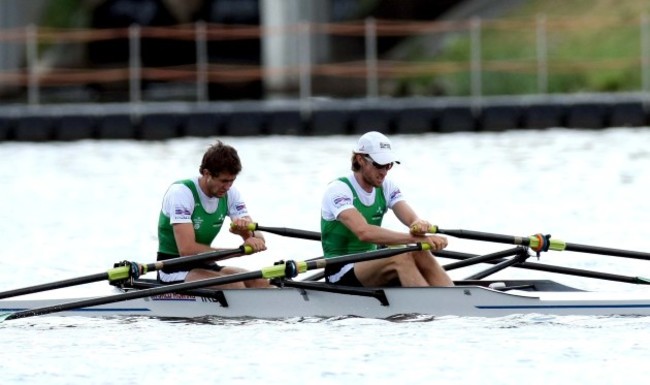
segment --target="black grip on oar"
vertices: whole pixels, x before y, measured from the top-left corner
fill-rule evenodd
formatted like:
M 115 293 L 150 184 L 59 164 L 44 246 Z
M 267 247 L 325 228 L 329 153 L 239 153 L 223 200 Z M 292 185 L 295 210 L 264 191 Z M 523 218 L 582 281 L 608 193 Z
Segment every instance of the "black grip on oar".
M 261 226 L 256 223 L 251 223 L 248 228 L 250 231 L 254 231 L 258 230 L 278 235 L 309 240 L 321 240 L 321 234 L 318 232 L 296 229 L 281 227 L 269 227 Z

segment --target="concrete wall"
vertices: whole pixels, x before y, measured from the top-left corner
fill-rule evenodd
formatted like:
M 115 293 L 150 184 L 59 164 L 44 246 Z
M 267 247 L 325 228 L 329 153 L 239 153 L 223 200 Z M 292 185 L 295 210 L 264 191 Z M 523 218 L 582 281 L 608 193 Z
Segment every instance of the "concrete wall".
M 228 102 L 199 104 L 177 103 L 161 103 L 133 106 L 128 104 L 60 105 L 35 109 L 23 106 L 0 106 L 0 141 L 65 141 L 85 139 L 117 139 L 162 140 L 180 137 L 258 136 L 271 135 L 319 136 L 328 135 L 355 135 L 372 130 L 393 134 L 407 134 L 465 132 L 491 132 L 524 129 L 544 129 L 556 127 L 579 129 L 600 129 L 610 127 L 641 127 L 650 125 L 650 117 L 645 106 L 649 96 L 642 94 L 597 94 L 483 99 L 480 107 L 470 98 L 427 98 L 334 100 L 314 103 L 306 115 L 299 101 L 273 102 Z

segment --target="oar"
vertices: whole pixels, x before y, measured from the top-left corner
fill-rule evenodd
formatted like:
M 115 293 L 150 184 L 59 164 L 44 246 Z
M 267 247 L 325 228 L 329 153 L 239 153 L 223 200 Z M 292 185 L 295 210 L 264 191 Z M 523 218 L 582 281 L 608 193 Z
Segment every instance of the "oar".
M 385 258 L 412 251 L 429 250 L 430 244 L 419 244 L 396 248 L 389 248 L 360 253 L 328 258 L 322 258 L 299 262 L 289 261 L 264 268 L 260 270 L 177 284 L 128 292 L 104 297 L 94 298 L 34 309 L 0 315 L 0 321 L 22 318 L 59 312 L 86 307 L 90 307 L 152 296 L 178 292 L 256 279 L 269 279 L 286 277 L 292 278 L 299 274 L 310 270 L 324 268 L 328 265 L 352 263 Z
M 252 223 L 248 225 L 248 230 L 253 231 L 262 231 L 284 236 L 303 239 L 312 240 L 321 240 L 321 234 L 317 232 L 289 228 L 279 227 L 270 227 L 260 226 L 256 223 Z
M 635 276 L 627 276 L 581 269 L 551 265 L 533 262 L 523 262 L 513 265 L 513 267 L 539 271 L 584 277 L 626 283 L 647 285 L 650 284 L 650 278 Z M 480 257 L 476 255 L 444 250 L 435 252 L 437 256 L 440 257 L 464 261 Z M 507 260 L 502 258 L 497 259 L 483 260 L 483 263 L 497 264 Z M 442 266 L 446 270 L 450 270 L 459 267 L 456 263 L 452 263 Z
M 467 230 L 451 230 L 441 229 L 436 226 L 432 226 L 429 230 L 430 233 L 436 233 L 443 234 L 460 238 L 501 243 L 528 246 L 535 250 L 545 251 L 549 250 L 560 251 L 572 251 L 577 252 L 612 256 L 644 260 L 650 260 L 650 253 L 585 245 L 570 243 L 560 240 L 554 239 L 550 239 L 550 236 L 544 236 L 540 234 L 526 237 L 497 234 Z
M 132 267 L 130 263 L 122 266 L 118 266 L 105 272 L 65 280 L 22 288 L 0 292 L 0 299 L 68 287 L 106 280 L 114 282 L 130 278 L 132 273 L 131 271 Z M 139 266 L 144 274 L 151 271 L 156 271 L 175 266 L 206 261 L 215 261 L 238 254 L 249 254 L 253 251 L 251 247 L 242 245 L 241 248 L 222 250 L 175 258 Z

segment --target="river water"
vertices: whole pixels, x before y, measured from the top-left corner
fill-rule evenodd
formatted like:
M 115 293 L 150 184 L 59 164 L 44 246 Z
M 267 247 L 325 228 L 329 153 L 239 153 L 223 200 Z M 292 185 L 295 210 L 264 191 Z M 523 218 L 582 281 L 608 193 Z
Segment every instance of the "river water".
M 593 383 L 602 384 L 645 381 L 650 373 L 650 319 L 633 317 L 561 317 L 517 315 L 496 319 L 446 317 L 381 320 L 350 318 L 325 319 L 173 321 L 141 318 L 96 319 L 44 316 L 0 323 L 2 383 L 93 384 L 164 384 L 341 383 L 386 384 L 395 382 L 453 384 L 468 382 L 503 384 Z M 525 236 L 540 232 L 573 243 L 648 251 L 647 219 L 650 214 L 650 130 L 619 128 L 594 131 L 560 129 L 516 132 L 397 135 L 390 137 L 403 163 L 389 171 L 420 216 L 446 229 L 464 229 Z M 123 259 L 149 263 L 155 259 L 157 218 L 162 196 L 170 182 L 196 174 L 204 150 L 212 143 L 209 139 L 185 138 L 160 142 L 88 141 L 69 143 L 0 143 L 0 242 L 0 291 L 102 272 Z M 320 197 L 328 181 L 348 172 L 350 154 L 357 137 L 270 137 L 254 138 L 220 138 L 238 149 L 245 168 L 236 181 L 254 219 L 264 226 L 318 230 Z M 281 259 L 304 260 L 322 255 L 319 243 L 267 234 L 267 252 L 231 260 L 227 263 L 256 270 Z M 650 276 L 649 262 L 555 251 L 542 255 L 540 262 L 628 275 Z M 636 291 L 645 287 L 510 268 L 493 278 L 548 278 L 584 289 Z M 509 246 L 449 238 L 449 250 L 485 253 Z M 219 246 L 237 247 L 239 239 L 227 233 L 218 236 Z M 68 289 L 82 295 L 105 288 L 103 283 Z M 460 279 L 485 266 L 454 270 L 451 277 Z M 390 213 L 384 224 L 399 230 L 400 226 Z

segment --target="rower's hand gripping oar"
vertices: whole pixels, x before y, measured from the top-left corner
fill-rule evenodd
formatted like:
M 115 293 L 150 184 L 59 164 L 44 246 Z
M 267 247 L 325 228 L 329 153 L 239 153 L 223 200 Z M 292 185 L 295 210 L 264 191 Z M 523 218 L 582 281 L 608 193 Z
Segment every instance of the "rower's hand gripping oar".
M 289 237 L 311 240 L 321 240 L 321 234 L 318 232 L 309 231 L 282 227 L 270 227 L 260 226 L 256 223 L 250 223 L 247 229 L 250 231 L 262 231 L 278 235 Z M 233 227 L 232 223 L 230 227 Z
M 585 245 L 570 243 L 561 240 L 551 239 L 551 235 L 546 235 L 538 234 L 526 237 L 497 234 L 467 230 L 451 230 L 441 229 L 437 226 L 432 226 L 429 230 L 430 233 L 434 233 L 443 234 L 460 238 L 500 243 L 528 246 L 533 250 L 538 252 L 551 250 L 558 251 L 569 251 L 594 254 L 614 256 L 635 259 L 646 260 L 650 260 L 650 253 Z
M 134 299 L 179 292 L 196 289 L 256 279 L 292 278 L 301 273 L 311 270 L 323 268 L 332 264 L 342 264 L 366 261 L 389 257 L 412 251 L 430 250 L 430 244 L 419 244 L 396 248 L 389 248 L 328 258 L 321 258 L 298 262 L 289 261 L 264 268 L 260 270 L 235 274 L 196 281 L 167 285 L 150 289 L 136 290 L 110 296 L 94 298 L 45 307 L 4 314 L 0 314 L 0 321 L 29 317 L 118 302 Z
M 239 254 L 251 254 L 253 250 L 249 245 L 243 245 L 238 248 L 203 253 L 191 256 L 185 256 L 147 264 L 139 264 L 135 262 L 125 261 L 117 264 L 111 269 L 105 272 L 44 284 L 0 292 L 0 299 L 74 286 L 106 280 L 112 283 L 116 283 L 133 278 L 137 279 L 142 274 L 152 271 L 156 271 L 171 267 L 187 264 L 209 261 L 216 261 Z

